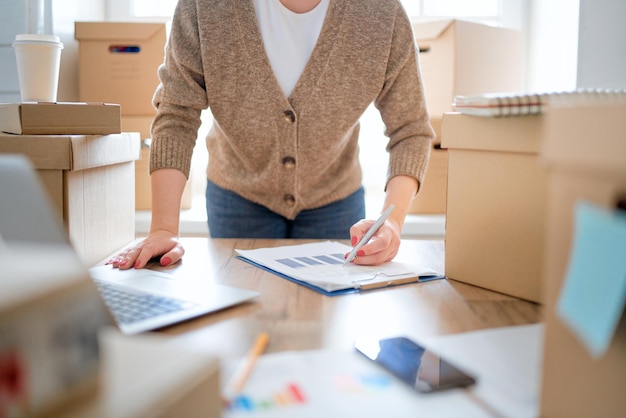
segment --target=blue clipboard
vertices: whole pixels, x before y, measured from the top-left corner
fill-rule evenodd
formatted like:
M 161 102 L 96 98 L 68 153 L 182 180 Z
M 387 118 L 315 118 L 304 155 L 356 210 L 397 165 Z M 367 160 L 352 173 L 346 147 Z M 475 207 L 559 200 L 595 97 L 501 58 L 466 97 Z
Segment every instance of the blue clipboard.
M 243 256 L 239 255 L 235 257 L 237 258 L 259 268 L 274 274 L 285 279 L 306 287 L 312 290 L 327 296 L 336 296 L 357 293 L 364 291 L 384 288 L 415 283 L 422 283 L 435 280 L 446 279 L 446 275 L 422 276 L 417 276 L 410 278 L 405 278 L 397 280 L 391 279 L 386 282 L 380 282 L 373 286 L 371 285 L 362 285 L 355 287 L 330 291 L 321 288 L 306 282 L 299 280 L 255 262 Z

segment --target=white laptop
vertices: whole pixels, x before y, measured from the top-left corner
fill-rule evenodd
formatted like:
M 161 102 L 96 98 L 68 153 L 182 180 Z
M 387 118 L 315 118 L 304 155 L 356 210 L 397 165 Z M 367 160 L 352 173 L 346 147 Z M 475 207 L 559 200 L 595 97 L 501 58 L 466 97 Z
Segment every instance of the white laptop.
M 133 269 L 121 271 L 110 266 L 99 266 L 89 269 L 90 275 L 119 328 L 124 334 L 133 334 L 160 328 L 224 309 L 254 299 L 259 292 L 215 284 L 201 278 L 176 278 L 172 275 L 147 269 Z M 13 242 L 43 242 L 70 246 L 67 236 L 29 160 L 24 156 L 12 154 L 0 154 L 0 236 L 9 245 Z

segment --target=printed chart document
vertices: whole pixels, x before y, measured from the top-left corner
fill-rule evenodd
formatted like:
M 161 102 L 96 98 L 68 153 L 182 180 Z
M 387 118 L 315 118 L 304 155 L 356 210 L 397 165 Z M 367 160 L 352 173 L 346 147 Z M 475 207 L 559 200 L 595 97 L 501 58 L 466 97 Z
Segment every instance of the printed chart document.
M 353 263 L 344 264 L 344 256 L 353 248 L 347 245 L 333 241 L 320 242 L 296 245 L 248 250 L 236 250 L 242 260 L 272 272 L 282 277 L 327 295 L 334 295 L 358 291 L 409 283 L 420 282 L 444 278 L 443 274 L 423 261 L 415 264 L 408 264 L 394 261 L 375 266 L 360 266 Z
M 267 354 L 260 357 L 242 393 L 229 401 L 222 414 L 226 418 L 293 418 L 348 417 L 371 418 L 456 417 L 473 418 L 486 418 L 494 416 L 472 397 L 470 389 L 453 389 L 437 393 L 421 394 L 415 391 L 385 370 L 354 351 L 332 350 L 314 350 L 310 351 L 292 351 Z

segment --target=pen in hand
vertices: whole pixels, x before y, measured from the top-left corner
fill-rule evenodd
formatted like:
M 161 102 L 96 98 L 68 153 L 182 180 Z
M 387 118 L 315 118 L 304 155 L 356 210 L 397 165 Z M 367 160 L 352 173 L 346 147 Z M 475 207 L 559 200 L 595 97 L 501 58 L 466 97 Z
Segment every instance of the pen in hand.
M 390 205 L 380 216 L 361 239 L 354 247 L 345 260 L 344 265 L 352 261 L 356 256 L 359 249 L 366 244 L 367 244 L 372 237 L 384 223 L 394 209 L 394 205 Z

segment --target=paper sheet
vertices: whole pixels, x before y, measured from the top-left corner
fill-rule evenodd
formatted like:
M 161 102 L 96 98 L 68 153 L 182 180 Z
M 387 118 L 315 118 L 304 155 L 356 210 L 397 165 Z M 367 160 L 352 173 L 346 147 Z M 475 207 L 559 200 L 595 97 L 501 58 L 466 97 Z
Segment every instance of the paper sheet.
M 491 415 L 471 398 L 465 390 L 459 389 L 424 395 L 414 391 L 381 368 L 354 351 L 318 350 L 320 351 L 287 352 L 265 355 L 260 358 L 243 392 L 224 412 L 224 418 L 253 417 L 291 418 L 298 417 L 310 417 L 413 418 L 417 416 L 432 417 L 487 417 Z
M 575 219 L 573 243 L 568 268 L 558 303 L 557 312 L 585 345 L 593 357 L 598 358 L 605 353 L 611 341 L 626 304 L 626 214 L 597 207 L 585 202 L 579 202 L 575 208 Z
M 248 250 L 236 250 L 241 256 L 269 269 L 293 278 L 319 287 L 326 291 L 332 291 L 350 288 L 357 288 L 362 284 L 367 284 L 418 276 L 436 276 L 441 274 L 429 265 L 411 265 L 393 261 L 379 266 L 361 266 L 351 263 L 344 265 L 344 255 L 351 250 L 351 247 L 338 242 L 326 241 L 307 244 L 296 245 Z
M 496 416 L 515 418 L 539 417 L 539 403 L 541 384 L 543 329 L 543 324 L 526 325 L 497 328 L 438 337 L 425 341 L 424 345 L 470 373 L 477 376 L 478 383 L 472 393 L 475 399 L 493 411 Z

